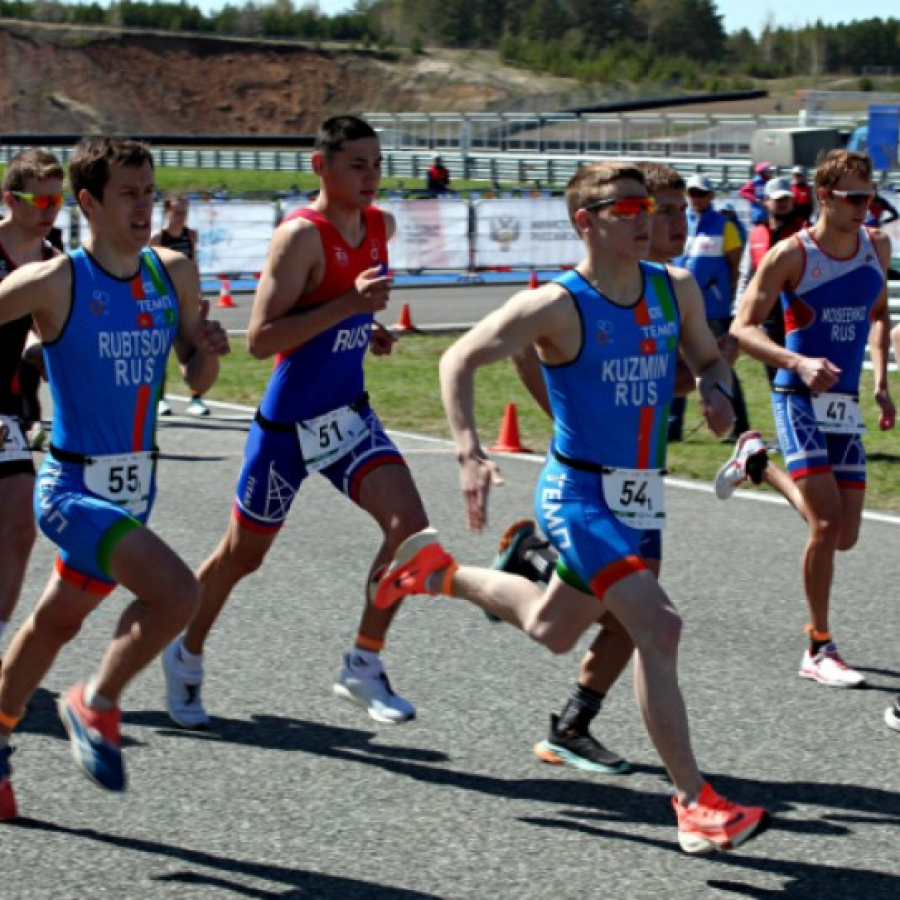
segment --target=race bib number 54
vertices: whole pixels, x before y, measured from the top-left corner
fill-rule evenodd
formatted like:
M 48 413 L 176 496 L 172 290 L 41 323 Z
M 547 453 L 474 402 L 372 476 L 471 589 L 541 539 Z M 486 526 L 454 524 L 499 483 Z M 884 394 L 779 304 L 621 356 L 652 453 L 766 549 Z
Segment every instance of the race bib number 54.
M 604 498 L 611 512 L 624 524 L 631 528 L 643 530 L 663 530 L 665 526 L 664 483 L 662 470 L 637 470 L 616 468 L 605 472 L 602 477 Z

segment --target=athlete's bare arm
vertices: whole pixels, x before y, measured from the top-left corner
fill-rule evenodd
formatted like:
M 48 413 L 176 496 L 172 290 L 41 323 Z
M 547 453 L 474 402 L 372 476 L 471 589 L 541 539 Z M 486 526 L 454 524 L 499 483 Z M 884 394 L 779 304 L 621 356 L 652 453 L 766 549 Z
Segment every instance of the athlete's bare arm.
M 719 344 L 708 325 L 701 291 L 694 277 L 686 270 L 670 267 L 669 272 L 681 315 L 681 330 L 680 349 L 685 361 L 698 382 L 701 410 L 710 428 L 719 437 L 733 428 L 734 416 L 731 400 L 732 382 L 730 368 L 721 355 Z
M 474 377 L 479 368 L 508 357 L 530 345 L 536 345 L 540 358 L 549 363 L 564 363 L 574 358 L 579 349 L 581 337 L 578 316 L 570 295 L 561 287 L 551 283 L 536 289 L 523 291 L 515 295 L 502 307 L 485 318 L 444 353 L 440 365 L 442 399 L 456 446 L 461 469 L 460 477 L 469 529 L 481 531 L 487 522 L 487 508 L 490 484 L 499 482 L 497 469 L 480 446 L 474 410 Z
M 896 421 L 896 408 L 890 396 L 887 373 L 887 366 L 890 350 L 891 328 L 887 289 L 887 280 L 872 312 L 872 324 L 869 336 L 869 347 L 874 377 L 874 395 L 881 412 L 879 425 L 882 430 L 893 429 Z M 890 266 L 892 249 L 890 238 L 881 232 L 871 232 L 870 234 L 886 276 Z
M 168 272 L 177 292 L 180 310 L 179 325 L 173 345 L 185 382 L 194 393 L 201 394 L 209 390 L 217 379 L 219 368 L 219 357 L 228 353 L 230 349 L 226 332 L 218 322 L 207 319 L 200 302 L 201 292 L 197 267 L 192 260 L 180 253 L 166 248 L 158 248 L 156 251 Z
M 31 263 L 16 269 L 0 282 L 0 324 L 28 315 L 32 316 L 36 331 L 44 342 L 55 340 L 59 335 L 69 315 L 71 303 L 72 271 L 68 257 L 61 255 L 46 261 Z
M 770 366 L 795 372 L 811 390 L 822 392 L 831 389 L 838 379 L 841 371 L 827 359 L 806 357 L 780 346 L 770 339 L 761 326 L 784 290 L 792 290 L 799 282 L 803 266 L 803 250 L 796 240 L 786 240 L 778 243 L 767 252 L 744 294 L 731 330 L 739 342 L 741 349 L 749 355 Z
M 354 289 L 335 299 L 305 311 L 301 315 L 293 314 L 299 298 L 315 289 L 321 280 L 324 269 L 323 249 L 318 230 L 313 223 L 303 219 L 296 219 L 276 229 L 256 293 L 248 331 L 248 348 L 256 358 L 267 358 L 300 346 L 335 325 L 356 314 L 380 312 L 387 306 L 391 281 L 377 266 L 363 272 L 357 277 Z M 393 233 L 393 221 L 386 218 L 389 236 Z

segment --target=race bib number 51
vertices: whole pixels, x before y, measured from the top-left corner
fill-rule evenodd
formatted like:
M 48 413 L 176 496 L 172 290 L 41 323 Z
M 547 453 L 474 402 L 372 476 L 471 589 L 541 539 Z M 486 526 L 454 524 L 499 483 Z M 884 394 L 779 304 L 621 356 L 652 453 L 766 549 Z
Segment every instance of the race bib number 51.
M 616 468 L 603 473 L 602 480 L 604 498 L 611 512 L 624 524 L 631 528 L 643 530 L 663 530 L 665 526 L 664 483 L 662 470 L 637 470 Z
M 355 448 L 370 432 L 369 427 L 359 414 L 349 406 L 345 406 L 315 418 L 298 423 L 297 432 L 305 465 L 309 472 L 317 472 L 335 462 Z

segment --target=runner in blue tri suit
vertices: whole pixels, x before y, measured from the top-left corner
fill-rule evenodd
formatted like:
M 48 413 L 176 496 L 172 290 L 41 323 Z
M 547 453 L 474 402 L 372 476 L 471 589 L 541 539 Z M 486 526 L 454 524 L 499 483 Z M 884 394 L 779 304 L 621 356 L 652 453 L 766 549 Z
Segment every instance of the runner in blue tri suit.
M 31 508 L 35 471 L 27 433 L 27 415 L 21 389 L 21 360 L 32 325 L 31 315 L 0 324 L 0 546 L 4 555 L 0 571 L 0 639 L 8 626 L 20 595 L 36 534 L 36 528 Z M 3 199 L 10 212 L 0 223 L 0 282 L 22 265 L 52 258 L 57 253 L 47 239 L 63 201 L 63 168 L 55 156 L 44 150 L 33 148 L 17 153 L 9 162 L 3 176 Z
M 210 631 L 237 583 L 260 567 L 280 531 L 302 484 L 315 472 L 373 517 L 383 533 L 383 543 L 370 567 L 360 626 L 333 688 L 335 694 L 365 709 L 374 721 L 395 725 L 415 718 L 414 706 L 392 689 L 380 657 L 395 610 L 378 610 L 369 602 L 380 573 L 404 539 L 427 525 L 425 512 L 410 471 L 372 409 L 364 384 L 363 361 L 367 351 L 390 352 L 393 339 L 374 323 L 374 314 L 386 307 L 389 297 L 387 242 L 394 232 L 394 218 L 373 205 L 381 175 L 381 150 L 377 135 L 367 122 L 352 116 L 337 116 L 322 123 L 312 160 L 322 187 L 315 202 L 289 216 L 276 231 L 256 295 L 248 333 L 250 352 L 260 358 L 275 357 L 274 368 L 248 437 L 232 515 L 225 538 L 200 568 L 201 607 L 182 637 L 173 642 L 163 655 L 169 717 L 182 727 L 205 727 L 209 719 L 202 703 L 203 653 Z
M 157 402 L 169 350 L 174 346 L 189 386 L 201 390 L 215 379 L 219 356 L 229 349 L 223 329 L 199 315 L 197 270 L 180 253 L 146 250 L 155 191 L 152 155 L 146 145 L 118 138 L 86 138 L 76 147 L 68 169 L 72 190 L 89 223 L 90 236 L 80 251 L 16 270 L 0 286 L 0 316 L 7 321 L 30 313 L 42 340 L 54 408 L 50 451 L 39 474 L 34 505 L 39 527 L 60 548 L 55 570 L 35 611 L 14 637 L 0 671 L 0 819 L 14 819 L 17 810 L 10 779 L 9 735 L 61 648 L 76 635 L 84 619 L 120 583 L 134 594 L 95 676 L 66 690 L 59 701 L 60 716 L 70 736 L 74 759 L 86 775 L 107 790 L 122 791 L 126 785 L 119 727 L 119 697 L 126 686 L 169 642 L 197 607 L 198 587 L 192 572 L 170 547 L 145 526 L 155 497 L 155 442 Z
M 633 165 L 598 163 L 582 167 L 569 183 L 566 194 L 569 215 L 585 246 L 585 259 L 556 282 L 519 293 L 454 344 L 442 358 L 440 371 L 442 394 L 458 456 L 469 528 L 480 532 L 485 526 L 489 488 L 499 475 L 480 445 L 474 417 L 475 370 L 534 344 L 543 366 L 554 420 L 553 444 L 534 496 L 538 521 L 562 560 L 547 589 L 507 572 L 457 565 L 429 528 L 404 542 L 381 581 L 374 602 L 387 607 L 408 594 L 439 594 L 463 598 L 516 626 L 555 652 L 566 652 L 607 610 L 623 625 L 635 645 L 636 691 L 644 721 L 675 787 L 674 805 L 681 848 L 691 853 L 733 849 L 760 833 L 769 821 L 764 809 L 738 806 L 719 796 L 700 774 L 692 750 L 684 701 L 678 683 L 676 659 L 682 620 L 640 554 L 644 529 L 661 529 L 665 515 L 662 478 L 667 446 L 667 421 L 679 348 L 699 381 L 700 406 L 716 434 L 726 433 L 735 418 L 729 400 L 730 372 L 709 329 L 699 288 L 688 272 L 644 261 L 649 241 L 649 213 L 652 208 L 643 172 Z
M 758 469 L 755 480 L 764 479 L 785 494 L 808 524 L 809 538 L 801 563 L 809 617 L 809 642 L 802 659 L 799 676 L 833 687 L 856 687 L 866 682 L 863 675 L 846 664 L 832 639 L 829 615 L 835 553 L 853 548 L 860 533 L 866 474 L 862 435 L 865 429 L 857 398 L 867 340 L 870 348 L 876 400 L 883 430 L 895 427 L 895 408 L 888 391 L 887 366 L 890 327 L 885 277 L 890 260 L 890 240 L 883 234 L 864 227 L 867 203 L 874 191 L 870 158 L 862 153 L 838 150 L 829 153 L 816 170 L 815 187 L 821 213 L 815 225 L 775 245 L 764 257 L 743 298 L 732 331 L 748 354 L 777 369 L 772 398 L 779 443 L 785 458 L 789 478 L 766 457 L 757 433 L 743 435 L 717 477 L 716 493 L 725 500 L 746 477 L 752 456 Z M 786 338 L 784 348 L 772 341 L 760 327 L 777 301 L 784 311 Z

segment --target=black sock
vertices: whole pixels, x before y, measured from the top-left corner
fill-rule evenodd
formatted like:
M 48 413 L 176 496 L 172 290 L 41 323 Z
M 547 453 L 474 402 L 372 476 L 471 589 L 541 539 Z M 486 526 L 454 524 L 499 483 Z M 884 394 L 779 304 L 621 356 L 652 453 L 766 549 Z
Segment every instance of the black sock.
M 824 647 L 832 641 L 830 637 L 824 640 L 818 640 L 810 639 L 810 655 L 815 656 Z
M 605 694 L 580 685 L 576 684 L 559 717 L 558 730 L 561 732 L 573 729 L 580 732 L 587 731 L 591 723 L 601 709 Z

